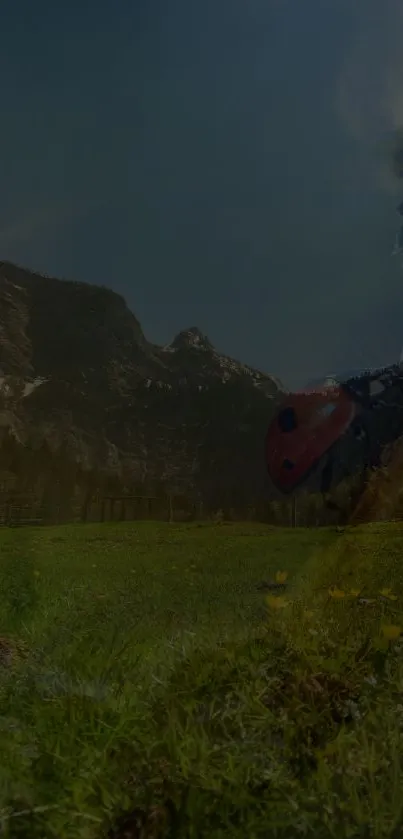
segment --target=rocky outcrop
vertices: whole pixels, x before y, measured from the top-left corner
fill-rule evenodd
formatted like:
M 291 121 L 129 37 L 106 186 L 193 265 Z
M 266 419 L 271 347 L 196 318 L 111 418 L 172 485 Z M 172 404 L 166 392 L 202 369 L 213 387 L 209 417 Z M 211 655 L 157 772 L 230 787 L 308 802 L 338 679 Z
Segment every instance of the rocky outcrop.
M 11 434 L 21 446 L 39 448 L 44 442 L 53 452 L 63 448 L 72 459 L 89 468 L 96 466 L 123 476 L 125 482 L 135 481 L 150 486 L 160 484 L 178 487 L 207 499 L 220 496 L 233 502 L 260 494 L 266 482 L 262 448 L 266 428 L 282 388 L 278 380 L 217 352 L 210 342 L 196 327 L 183 331 L 165 348 L 147 341 L 139 323 L 120 295 L 107 288 L 50 278 L 5 262 L 0 263 L 0 434 Z

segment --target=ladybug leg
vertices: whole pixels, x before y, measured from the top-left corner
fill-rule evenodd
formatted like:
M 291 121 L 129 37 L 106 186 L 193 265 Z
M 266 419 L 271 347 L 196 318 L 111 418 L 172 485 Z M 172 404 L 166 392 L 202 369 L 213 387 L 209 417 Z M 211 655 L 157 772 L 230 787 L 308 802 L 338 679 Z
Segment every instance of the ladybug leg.
M 332 482 L 333 476 L 333 461 L 331 457 L 329 457 L 322 471 L 321 478 L 320 486 L 320 490 L 323 495 L 327 494 L 330 490 Z
M 322 470 L 320 486 L 320 491 L 322 495 L 325 506 L 329 509 L 340 511 L 337 504 L 329 498 L 329 494 L 331 487 L 333 478 L 334 470 L 333 458 L 329 457 L 326 464 Z

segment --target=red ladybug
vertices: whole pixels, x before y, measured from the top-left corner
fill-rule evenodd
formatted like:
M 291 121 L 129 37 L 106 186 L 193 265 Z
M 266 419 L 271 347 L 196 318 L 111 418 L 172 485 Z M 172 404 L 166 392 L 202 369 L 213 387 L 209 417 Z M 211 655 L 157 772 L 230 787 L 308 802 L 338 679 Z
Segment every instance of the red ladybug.
M 339 384 L 322 390 L 305 391 L 289 394 L 269 427 L 266 439 L 266 461 L 269 474 L 275 486 L 283 493 L 290 493 L 305 482 L 325 456 L 350 427 L 358 413 L 358 407 L 353 398 Z
M 382 449 L 403 434 L 403 367 L 401 363 L 332 380 L 322 387 L 289 394 L 285 397 L 267 432 L 265 453 L 268 472 L 274 485 L 283 493 L 291 493 L 307 481 L 312 486 L 318 479 L 320 492 L 325 493 L 342 479 L 358 471 L 364 476 L 367 468 L 380 466 Z

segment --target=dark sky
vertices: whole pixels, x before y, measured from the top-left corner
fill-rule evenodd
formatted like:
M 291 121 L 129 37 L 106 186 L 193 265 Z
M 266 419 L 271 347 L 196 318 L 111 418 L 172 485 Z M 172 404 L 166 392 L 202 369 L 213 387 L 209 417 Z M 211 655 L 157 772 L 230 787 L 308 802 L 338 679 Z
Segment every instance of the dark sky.
M 181 329 L 197 324 L 220 350 L 278 376 L 292 387 L 326 371 L 394 362 L 403 345 L 403 269 L 390 255 L 397 227 L 396 203 L 403 198 L 389 181 L 384 163 L 383 137 L 400 123 L 403 78 L 399 46 L 403 38 L 403 17 L 398 0 L 208 0 L 130 0 L 57 3 L 46 0 L 13 0 L 1 8 L 0 257 L 55 275 L 107 285 L 124 294 L 149 339 L 165 344 Z

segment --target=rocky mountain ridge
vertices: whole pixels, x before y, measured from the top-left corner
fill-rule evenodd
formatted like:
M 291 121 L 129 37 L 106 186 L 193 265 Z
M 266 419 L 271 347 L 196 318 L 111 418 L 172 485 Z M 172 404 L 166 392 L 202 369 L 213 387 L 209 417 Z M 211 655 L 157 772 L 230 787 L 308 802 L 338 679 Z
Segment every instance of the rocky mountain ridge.
M 205 496 L 237 496 L 255 492 L 264 485 L 263 445 L 265 430 L 283 387 L 278 380 L 217 352 L 208 339 L 196 327 L 180 332 L 168 346 L 160 347 L 146 340 L 139 322 L 120 295 L 107 288 L 47 277 L 3 261 L 0 265 L 0 439 L 11 435 L 20 446 L 37 448 L 45 442 L 53 452 L 63 448 L 71 458 L 89 469 L 97 466 L 120 475 L 125 483 L 135 482 L 151 487 L 158 483 L 181 487 Z

